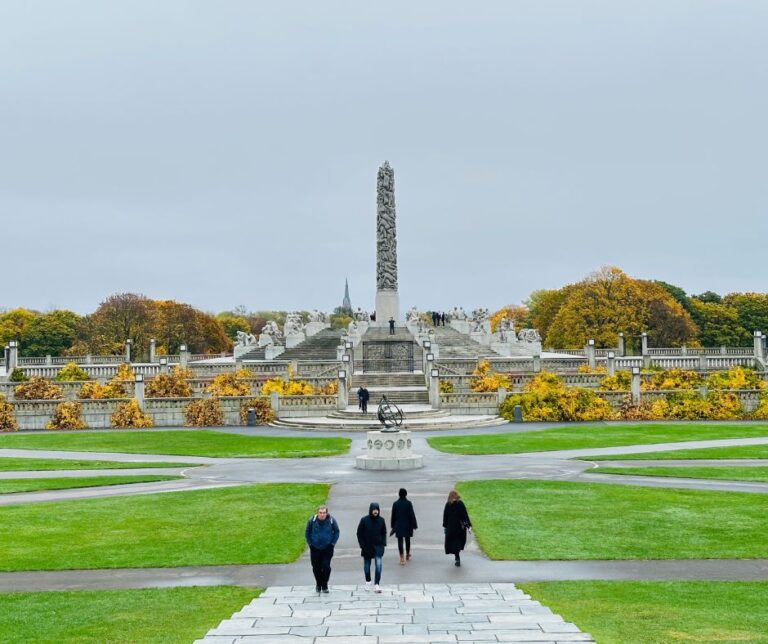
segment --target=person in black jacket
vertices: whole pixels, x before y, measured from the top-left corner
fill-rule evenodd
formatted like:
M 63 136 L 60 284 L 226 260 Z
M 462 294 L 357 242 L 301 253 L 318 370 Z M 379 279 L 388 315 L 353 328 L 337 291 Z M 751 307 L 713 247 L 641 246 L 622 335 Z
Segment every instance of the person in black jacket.
M 456 567 L 461 566 L 460 553 L 466 545 L 467 531 L 471 529 L 471 523 L 465 506 L 459 494 L 455 489 L 450 491 L 443 515 L 443 525 L 445 536 L 445 554 L 454 554 Z
M 374 592 L 381 593 L 380 584 L 382 569 L 382 559 L 386 545 L 387 535 L 386 524 L 384 518 L 380 516 L 380 508 L 378 503 L 372 502 L 369 507 L 369 514 L 361 518 L 357 531 L 357 537 L 361 550 L 361 555 L 364 560 L 364 573 L 367 587 L 371 581 L 371 560 L 375 561 Z
M 331 571 L 331 562 L 334 552 L 334 548 L 339 538 L 340 532 L 335 518 L 330 515 L 326 506 L 322 505 L 318 507 L 317 513 L 308 520 L 305 529 L 305 540 L 309 546 L 311 563 L 316 582 L 316 592 L 329 593 L 328 584 Z
M 399 499 L 393 504 L 390 523 L 391 529 L 390 535 L 395 534 L 397 538 L 398 549 L 400 557 L 400 565 L 405 565 L 406 561 L 411 560 L 410 547 L 410 540 L 413 535 L 413 531 L 418 528 L 414 510 L 411 501 L 407 499 L 407 491 L 404 487 L 399 490 Z

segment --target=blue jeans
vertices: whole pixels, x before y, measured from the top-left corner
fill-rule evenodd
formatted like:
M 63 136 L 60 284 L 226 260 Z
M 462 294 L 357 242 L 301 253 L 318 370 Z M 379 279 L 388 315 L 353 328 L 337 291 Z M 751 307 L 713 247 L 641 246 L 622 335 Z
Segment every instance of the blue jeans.
M 377 586 L 380 583 L 382 570 L 382 556 L 375 556 L 372 558 L 364 557 L 364 573 L 366 582 L 371 581 L 371 571 L 370 573 L 372 559 L 375 561 L 375 573 L 374 582 Z

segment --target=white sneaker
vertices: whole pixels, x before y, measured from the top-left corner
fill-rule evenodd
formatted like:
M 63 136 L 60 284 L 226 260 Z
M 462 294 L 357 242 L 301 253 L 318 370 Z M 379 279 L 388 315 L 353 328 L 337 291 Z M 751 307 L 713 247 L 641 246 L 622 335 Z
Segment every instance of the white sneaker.
M 372 581 L 366 581 L 364 585 L 364 589 L 370 591 L 372 587 Z
M 382 591 L 379 585 L 377 583 L 374 587 L 374 592 L 377 593 L 381 593 Z

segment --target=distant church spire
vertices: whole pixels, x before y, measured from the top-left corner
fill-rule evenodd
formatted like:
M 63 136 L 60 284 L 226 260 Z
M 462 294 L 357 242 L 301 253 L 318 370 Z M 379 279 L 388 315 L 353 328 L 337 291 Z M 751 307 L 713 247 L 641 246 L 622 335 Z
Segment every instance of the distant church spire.
M 352 310 L 351 302 L 349 293 L 348 280 L 349 279 L 345 278 L 345 288 L 343 301 L 342 308 L 348 310 Z

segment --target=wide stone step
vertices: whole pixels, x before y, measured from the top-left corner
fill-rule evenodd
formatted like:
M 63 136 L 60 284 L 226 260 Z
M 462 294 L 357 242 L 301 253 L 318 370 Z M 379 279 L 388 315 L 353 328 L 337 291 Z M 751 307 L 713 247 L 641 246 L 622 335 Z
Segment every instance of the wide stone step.
M 271 422 L 273 426 L 307 430 L 312 431 L 326 431 L 330 430 L 350 432 L 364 432 L 376 429 L 381 429 L 381 424 L 376 420 L 352 418 L 335 418 L 330 414 L 328 416 L 314 417 L 281 418 Z M 400 428 L 414 431 L 467 429 L 493 427 L 507 423 L 506 419 L 496 416 L 456 416 L 452 415 L 432 417 L 412 418 L 406 412 L 404 423 Z
M 256 644 L 310 643 L 317 644 L 406 644 L 424 642 L 536 642 L 541 643 L 594 642 L 592 637 L 522 592 L 512 583 L 472 584 L 406 584 L 382 587 L 380 594 L 360 585 L 330 585 L 328 594 L 317 594 L 312 586 L 272 587 L 209 632 L 198 642 L 208 644 L 241 641 Z

